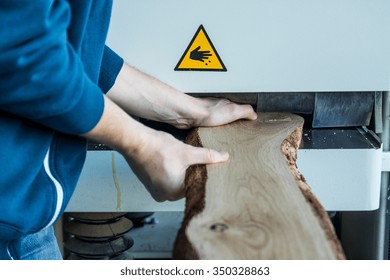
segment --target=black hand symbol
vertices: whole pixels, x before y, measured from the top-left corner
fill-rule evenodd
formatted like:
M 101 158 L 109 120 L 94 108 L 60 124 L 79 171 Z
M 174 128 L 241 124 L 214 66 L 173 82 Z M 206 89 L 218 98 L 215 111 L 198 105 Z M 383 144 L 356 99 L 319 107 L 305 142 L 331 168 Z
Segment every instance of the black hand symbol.
M 211 52 L 209 51 L 199 51 L 200 47 L 199 45 L 197 48 L 191 51 L 190 55 L 190 59 L 195 60 L 201 61 L 204 62 L 204 60 L 210 59 L 208 58 L 211 56 L 213 55 L 209 53 Z

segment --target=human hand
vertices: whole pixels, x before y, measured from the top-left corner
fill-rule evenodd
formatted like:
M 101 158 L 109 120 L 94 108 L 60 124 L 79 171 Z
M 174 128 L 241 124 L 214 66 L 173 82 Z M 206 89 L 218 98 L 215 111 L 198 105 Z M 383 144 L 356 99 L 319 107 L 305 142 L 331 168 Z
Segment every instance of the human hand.
M 155 200 L 161 202 L 167 200 L 173 201 L 184 197 L 185 193 L 184 181 L 187 168 L 194 164 L 209 164 L 227 161 L 229 156 L 226 152 L 219 152 L 205 148 L 199 148 L 188 145 L 176 139 L 169 134 L 159 131 L 149 130 L 148 137 L 144 137 L 144 143 L 138 150 L 127 153 L 125 152 L 122 153 L 133 171 L 144 185 Z
M 239 119 L 244 119 L 253 120 L 257 119 L 257 115 L 253 110 L 252 106 L 248 105 L 243 105 L 234 103 L 226 99 L 208 98 L 199 99 L 199 100 L 205 109 L 205 114 L 195 122 L 194 126 L 207 126 L 205 127 L 223 125 L 235 121 Z

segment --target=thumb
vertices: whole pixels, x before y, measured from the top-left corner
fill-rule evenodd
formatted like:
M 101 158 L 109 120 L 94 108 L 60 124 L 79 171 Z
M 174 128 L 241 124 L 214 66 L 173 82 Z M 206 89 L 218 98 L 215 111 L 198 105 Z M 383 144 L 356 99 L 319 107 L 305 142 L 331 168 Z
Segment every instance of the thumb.
M 256 120 L 258 116 L 256 112 L 254 111 L 252 106 L 250 105 L 241 105 L 235 104 L 236 107 L 237 119 L 241 119 Z
M 248 115 L 248 119 L 251 120 L 256 120 L 258 117 L 257 113 L 253 111 L 254 112 L 252 112 Z
M 226 152 L 219 152 L 215 150 L 207 148 L 194 148 L 192 154 L 189 158 L 190 158 L 191 164 L 209 164 L 223 162 L 227 161 L 230 155 Z

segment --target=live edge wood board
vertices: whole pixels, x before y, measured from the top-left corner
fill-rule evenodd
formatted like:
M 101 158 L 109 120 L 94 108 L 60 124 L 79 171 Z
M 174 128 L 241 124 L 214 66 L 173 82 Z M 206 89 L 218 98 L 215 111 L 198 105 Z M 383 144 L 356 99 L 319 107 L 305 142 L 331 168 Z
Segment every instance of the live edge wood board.
M 196 128 L 187 139 L 188 144 L 227 151 L 230 155 L 229 162 L 211 165 L 196 165 L 189 168 L 186 175 L 186 203 L 184 220 L 177 236 L 173 251 L 173 257 L 177 259 L 345 259 L 344 254 L 327 213 L 311 191 L 296 166 L 297 152 L 301 140 L 303 119 L 297 115 L 285 113 L 259 113 L 256 121 L 238 121 L 225 126 L 210 128 Z

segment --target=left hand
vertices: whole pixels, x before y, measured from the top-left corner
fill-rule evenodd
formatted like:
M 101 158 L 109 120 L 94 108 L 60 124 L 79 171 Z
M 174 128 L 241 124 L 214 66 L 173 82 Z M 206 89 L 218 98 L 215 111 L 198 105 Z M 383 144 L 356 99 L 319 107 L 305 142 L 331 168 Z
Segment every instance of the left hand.
M 195 120 L 194 127 L 199 126 L 206 126 L 206 127 L 223 125 L 230 123 L 239 119 L 244 119 L 253 120 L 257 119 L 257 115 L 254 111 L 252 106 L 248 105 L 243 105 L 234 103 L 226 99 L 208 98 L 204 98 L 200 100 L 205 109 L 206 114 L 198 120 Z

